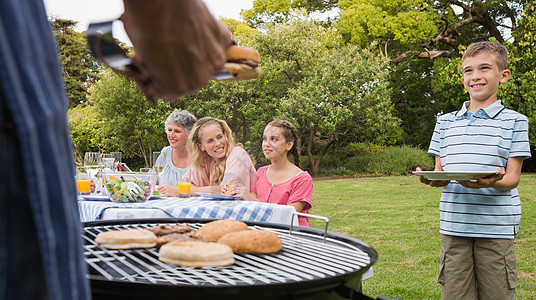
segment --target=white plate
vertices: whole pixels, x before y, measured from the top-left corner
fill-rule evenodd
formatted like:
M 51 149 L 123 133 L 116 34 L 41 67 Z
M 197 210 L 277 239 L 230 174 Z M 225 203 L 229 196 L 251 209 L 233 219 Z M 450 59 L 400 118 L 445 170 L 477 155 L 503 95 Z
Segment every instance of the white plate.
M 111 199 L 106 195 L 81 195 L 80 198 L 87 201 L 111 201 Z
M 235 200 L 235 196 L 221 194 L 205 193 L 196 193 L 206 198 L 208 198 L 212 200 Z
M 498 173 L 496 172 L 470 171 L 414 171 L 413 173 L 418 175 L 423 176 L 430 180 L 474 180 L 476 175 L 483 178 Z
M 90 201 L 111 201 L 111 199 L 106 195 L 83 195 L 79 197 L 83 199 L 81 200 Z M 152 196 L 147 200 L 154 200 L 159 199 L 162 197 L 160 196 Z

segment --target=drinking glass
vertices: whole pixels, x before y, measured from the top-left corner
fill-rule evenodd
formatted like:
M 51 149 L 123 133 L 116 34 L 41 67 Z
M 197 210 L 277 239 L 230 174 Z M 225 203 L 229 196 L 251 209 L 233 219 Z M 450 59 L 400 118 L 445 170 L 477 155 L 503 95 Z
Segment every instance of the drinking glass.
M 96 152 L 86 152 L 84 156 L 84 167 L 86 167 L 88 174 L 95 184 L 95 192 L 99 193 L 105 191 L 102 189 L 103 185 L 101 176 L 102 164 L 102 157 L 100 153 Z
M 101 157 L 100 153 L 96 152 L 86 152 L 84 156 L 84 166 L 100 165 L 101 163 Z
M 78 195 L 89 195 L 91 192 L 91 182 L 92 180 L 90 175 L 88 172 L 88 167 L 77 167 L 76 170 L 76 174 L 75 176 L 77 185 Z
M 111 157 L 115 158 L 114 159 L 114 166 L 113 170 L 116 171 L 117 169 L 117 165 L 122 162 L 122 153 L 120 152 L 110 152 Z
M 109 169 L 113 171 L 115 168 L 116 163 L 115 162 L 115 158 L 109 153 L 105 153 L 101 154 L 101 160 L 103 168 L 104 169 Z
M 121 152 L 110 152 L 110 154 L 113 158 L 114 156 L 115 161 L 119 163 L 121 162 L 122 154 Z
M 166 153 L 164 152 L 153 152 L 153 166 L 156 172 L 160 175 L 161 175 L 164 169 L 165 164 L 166 160 Z
M 157 151 L 159 152 L 153 152 L 153 167 L 156 173 L 157 171 L 158 175 L 158 181 L 157 185 L 159 185 L 161 180 L 160 177 L 162 174 L 164 170 L 164 166 L 166 161 L 166 156 L 165 152 L 161 152 Z
M 178 186 L 179 197 L 182 198 L 188 198 L 190 197 L 191 187 L 191 182 L 187 180 L 183 179 L 179 179 Z

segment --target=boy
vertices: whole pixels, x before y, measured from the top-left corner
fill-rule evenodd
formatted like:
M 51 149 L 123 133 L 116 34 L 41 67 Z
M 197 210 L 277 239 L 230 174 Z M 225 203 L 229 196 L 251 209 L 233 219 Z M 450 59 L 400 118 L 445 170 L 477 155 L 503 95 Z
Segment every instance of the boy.
M 470 96 L 470 101 L 465 102 L 460 110 L 439 117 L 433 135 L 428 153 L 435 156 L 435 171 L 496 171 L 497 174 L 484 178 L 476 177 L 476 181 L 450 181 L 428 180 L 420 175 L 420 181 L 434 187 L 443 187 L 440 205 L 440 231 L 442 235 L 442 244 L 440 258 L 440 271 L 438 282 L 442 284 L 442 299 L 515 299 L 515 289 L 517 282 L 516 262 L 513 239 L 517 235 L 521 213 L 520 199 L 516 187 L 519 183 L 523 159 L 530 158 L 528 131 L 528 119 L 523 115 L 505 108 L 497 98 L 499 85 L 508 81 L 511 74 L 507 67 L 508 51 L 503 45 L 486 41 L 474 43 L 466 50 L 462 58 L 462 81 Z

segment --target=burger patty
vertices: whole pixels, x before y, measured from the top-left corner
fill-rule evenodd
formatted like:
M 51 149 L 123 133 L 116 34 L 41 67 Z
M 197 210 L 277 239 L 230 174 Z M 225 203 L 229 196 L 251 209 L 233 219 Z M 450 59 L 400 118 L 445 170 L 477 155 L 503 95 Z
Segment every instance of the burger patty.
M 258 67 L 258 63 L 254 62 L 256 61 L 241 59 L 230 59 L 226 62 L 235 63 L 244 64 L 249 66 L 253 68 L 254 68 Z
M 168 224 L 163 224 L 152 227 L 146 228 L 148 230 L 152 232 L 157 236 L 161 236 L 170 234 L 175 233 L 186 233 L 192 231 L 192 228 L 187 224 L 170 225 Z
M 161 236 L 158 237 L 156 241 L 157 243 L 157 247 L 167 243 L 181 241 L 190 241 L 207 242 L 204 239 L 195 235 L 193 231 L 186 233 L 173 233 Z

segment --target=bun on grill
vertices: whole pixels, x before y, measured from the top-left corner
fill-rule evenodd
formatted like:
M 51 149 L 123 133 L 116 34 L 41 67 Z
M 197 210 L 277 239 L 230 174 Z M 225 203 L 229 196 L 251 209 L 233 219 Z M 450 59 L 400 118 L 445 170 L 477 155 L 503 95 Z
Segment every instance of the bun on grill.
M 156 241 L 157 237 L 154 233 L 148 230 L 142 229 L 128 229 L 126 230 L 116 230 L 101 232 L 96 236 L 95 241 L 98 244 L 102 247 L 110 249 L 120 249 L 143 248 L 150 248 L 156 246 Z
M 200 237 L 209 242 L 216 242 L 224 235 L 233 232 L 247 230 L 248 228 L 247 224 L 241 221 L 235 220 L 223 219 L 225 220 L 218 220 L 207 223 L 199 229 L 197 230 L 196 235 Z
M 180 242 L 173 242 L 165 244 L 159 249 L 159 260 L 163 262 L 188 267 L 195 267 L 199 268 L 204 267 L 226 266 L 234 263 L 233 252 L 229 246 L 216 243 L 210 243 L 186 241 L 182 241 Z
M 218 243 L 230 246 L 234 252 L 241 253 L 274 253 L 278 251 L 282 248 L 282 243 L 278 235 L 275 233 L 264 230 L 247 230 L 245 231 L 233 232 L 225 235 L 218 240 Z

